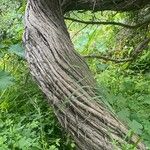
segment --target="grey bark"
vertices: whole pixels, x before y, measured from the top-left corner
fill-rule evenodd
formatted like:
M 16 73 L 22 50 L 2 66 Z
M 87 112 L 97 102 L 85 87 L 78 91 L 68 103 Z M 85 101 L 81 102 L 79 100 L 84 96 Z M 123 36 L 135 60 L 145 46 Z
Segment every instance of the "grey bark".
M 138 141 L 138 137 L 134 135 L 132 137 L 128 142 L 124 140 L 125 135 L 128 133 L 128 129 L 118 120 L 116 116 L 111 113 L 100 101 L 97 96 L 94 89 L 96 85 L 95 81 L 85 62 L 81 56 L 75 52 L 74 48 L 69 36 L 66 26 L 64 22 L 63 15 L 62 3 L 58 0 L 28 0 L 25 19 L 25 26 L 24 41 L 26 49 L 26 57 L 33 77 L 37 80 L 38 84 L 47 97 L 49 102 L 53 107 L 56 115 L 63 128 L 71 134 L 77 145 L 77 149 L 82 150 L 101 150 L 103 149 L 108 150 L 121 149 L 121 144 L 130 143 L 135 143 Z M 138 149 L 144 150 L 146 148 L 140 141 L 137 146 Z M 117 143 L 117 145 L 111 144 L 114 139 Z

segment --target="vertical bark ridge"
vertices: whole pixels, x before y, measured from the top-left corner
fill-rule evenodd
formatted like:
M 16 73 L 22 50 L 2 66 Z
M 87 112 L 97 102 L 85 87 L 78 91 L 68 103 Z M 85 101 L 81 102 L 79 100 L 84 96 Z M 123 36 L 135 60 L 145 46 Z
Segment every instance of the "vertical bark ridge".
M 56 115 L 61 124 L 65 129 L 71 133 L 74 139 L 77 144 L 78 149 L 85 150 L 99 150 L 103 149 L 114 150 L 114 146 L 112 143 L 112 139 L 116 140 L 119 144 L 117 145 L 119 150 L 121 144 L 126 143 L 124 140 L 124 136 L 127 134 L 128 130 L 112 113 L 108 111 L 104 105 L 100 102 L 98 103 L 99 100 L 94 92 L 95 82 L 86 64 L 82 58 L 75 52 L 65 25 L 63 18 L 62 12 L 58 0 L 28 0 L 25 21 L 26 22 L 25 27 L 24 41 L 26 49 L 26 57 L 29 63 L 31 72 L 34 77 L 37 81 L 39 85 L 42 90 L 47 96 L 51 105 L 53 106 Z M 145 148 L 143 144 L 139 143 L 137 147 L 139 149 L 144 150 Z M 138 137 L 133 136 L 130 142 L 136 143 Z M 96 101 L 92 100 L 94 97 Z

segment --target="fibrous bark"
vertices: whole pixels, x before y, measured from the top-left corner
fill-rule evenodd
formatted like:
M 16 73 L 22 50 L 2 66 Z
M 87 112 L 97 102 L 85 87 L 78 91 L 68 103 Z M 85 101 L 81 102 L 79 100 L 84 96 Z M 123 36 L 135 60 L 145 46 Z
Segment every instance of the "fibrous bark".
M 25 28 L 24 41 L 26 49 L 26 57 L 30 67 L 31 72 L 34 77 L 37 81 L 39 85 L 42 90 L 46 95 L 50 103 L 53 107 L 56 115 L 59 121 L 64 128 L 71 134 L 77 145 L 77 148 L 81 150 L 99 150 L 104 149 L 108 150 L 121 149 L 121 145 L 127 143 L 135 143 L 139 140 L 136 136 L 132 136 L 131 140 L 125 141 L 124 138 L 127 133 L 128 133 L 128 129 L 108 110 L 96 95 L 94 88 L 95 88 L 96 84 L 85 62 L 75 51 L 72 43 L 69 36 L 63 17 L 63 12 L 61 4 L 59 0 L 28 0 L 28 1 L 25 19 Z M 146 148 L 142 143 L 138 143 L 136 148 L 143 150 Z M 116 141 L 117 144 L 113 144 L 113 140 Z

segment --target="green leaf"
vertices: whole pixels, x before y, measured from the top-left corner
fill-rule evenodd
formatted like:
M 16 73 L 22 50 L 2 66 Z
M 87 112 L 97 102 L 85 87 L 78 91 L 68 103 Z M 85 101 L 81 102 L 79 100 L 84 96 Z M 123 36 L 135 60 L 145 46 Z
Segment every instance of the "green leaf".
M 74 148 L 75 148 L 75 144 L 73 143 L 71 143 L 71 147 Z
M 0 44 L 0 49 L 2 49 L 6 47 L 6 45 L 2 44 Z
M 107 46 L 103 43 L 105 42 L 98 42 L 95 44 L 95 48 L 96 48 L 98 52 L 106 52 L 107 48 Z
M 1 52 L 0 54 L 0 59 L 4 56 Z
M 24 137 L 20 139 L 17 143 L 20 149 L 28 149 L 32 144 L 33 140 L 29 138 L 28 139 L 25 137 Z
M 128 122 L 129 122 L 130 113 L 128 109 L 124 109 L 117 113 L 118 115 L 123 121 Z
M 57 146 L 60 146 L 60 139 L 56 139 L 55 143 L 56 143 Z
M 146 95 L 144 98 L 143 104 L 149 104 L 150 106 L 150 95 Z
M 130 128 L 132 129 L 135 133 L 140 134 L 142 133 L 143 126 L 141 124 L 135 120 L 133 120 L 133 121 L 129 123 Z
M 125 79 L 121 86 L 121 89 L 125 91 L 130 91 L 130 92 L 134 89 L 134 85 L 135 85 L 133 81 L 134 80 L 132 80 L 128 78 L 126 79 Z
M 9 52 L 17 55 L 23 58 L 25 58 L 25 52 L 21 44 L 14 44 L 16 45 L 11 45 L 8 50 Z
M 105 71 L 107 69 L 108 65 L 109 64 L 103 64 L 105 63 L 101 64 L 98 64 L 96 65 L 97 69 L 101 71 Z
M 49 150 L 58 150 L 58 147 L 57 149 L 55 145 L 51 145 Z
M 12 85 L 13 83 L 13 78 L 14 77 L 10 76 L 10 74 L 4 71 L 0 71 L 0 90 L 2 90 Z

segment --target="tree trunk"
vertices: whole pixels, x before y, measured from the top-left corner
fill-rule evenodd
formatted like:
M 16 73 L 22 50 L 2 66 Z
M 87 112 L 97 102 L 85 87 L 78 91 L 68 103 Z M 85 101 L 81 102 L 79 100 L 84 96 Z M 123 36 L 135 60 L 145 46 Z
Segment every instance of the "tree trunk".
M 63 17 L 63 12 L 60 5 L 59 0 L 28 0 L 28 1 L 25 19 L 25 28 L 24 41 L 26 49 L 26 57 L 30 67 L 31 72 L 34 77 L 37 81 L 39 85 L 42 90 L 46 95 L 50 103 L 53 107 L 56 115 L 59 121 L 64 128 L 71 134 L 77 145 L 77 149 L 82 150 L 100 150 L 104 149 L 108 150 L 121 149 L 121 144 L 132 143 L 136 143 L 139 139 L 134 135 L 130 140 L 126 141 L 124 139 L 125 135 L 128 133 L 128 129 L 110 112 L 106 108 L 100 101 L 94 92 L 94 88 L 96 84 L 86 64 L 83 59 L 75 52 L 74 48 L 69 36 Z M 143 150 L 146 148 L 142 143 L 138 143 L 137 148 Z M 117 144 L 112 144 L 114 140 Z

